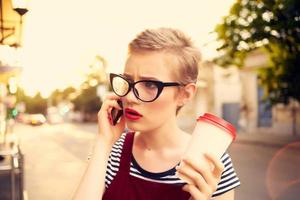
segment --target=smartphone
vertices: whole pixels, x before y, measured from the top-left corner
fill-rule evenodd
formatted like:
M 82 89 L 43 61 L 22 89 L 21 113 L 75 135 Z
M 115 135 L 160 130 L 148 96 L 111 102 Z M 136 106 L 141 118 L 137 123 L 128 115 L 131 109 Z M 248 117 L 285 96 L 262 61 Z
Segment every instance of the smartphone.
M 121 110 L 119 110 L 115 108 L 113 108 L 111 112 L 112 122 L 113 125 L 117 125 L 116 124 L 120 118 L 123 114 L 123 109 Z M 122 106 L 122 102 L 121 100 L 117 100 L 118 103 L 121 108 L 123 108 Z

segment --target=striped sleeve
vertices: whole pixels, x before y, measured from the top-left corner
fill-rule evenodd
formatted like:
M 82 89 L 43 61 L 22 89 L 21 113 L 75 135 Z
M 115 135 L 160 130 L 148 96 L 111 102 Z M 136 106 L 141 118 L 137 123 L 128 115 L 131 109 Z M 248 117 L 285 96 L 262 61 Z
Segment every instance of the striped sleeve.
M 105 180 L 105 185 L 107 189 L 108 187 L 111 183 L 119 170 L 121 156 L 123 145 L 125 139 L 126 133 L 123 133 L 116 143 L 113 146 L 109 156 L 107 167 L 106 175 Z
M 215 197 L 223 194 L 237 187 L 241 184 L 239 178 L 238 178 L 233 166 L 230 156 L 226 153 L 222 156 L 221 160 L 224 165 L 225 168 L 221 176 L 221 179 L 219 183 L 218 182 L 217 190 L 213 193 L 212 197 Z

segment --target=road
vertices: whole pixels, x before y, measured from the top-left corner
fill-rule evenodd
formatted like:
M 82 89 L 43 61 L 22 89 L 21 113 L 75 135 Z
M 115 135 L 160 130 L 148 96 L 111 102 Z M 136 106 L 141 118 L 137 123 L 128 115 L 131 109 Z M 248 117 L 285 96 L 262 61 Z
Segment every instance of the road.
M 73 192 L 75 190 L 86 165 L 86 159 L 92 147 L 92 141 L 96 127 L 86 125 L 84 130 L 71 124 L 65 124 L 34 126 L 36 127 L 19 124 L 15 126 L 14 130 L 20 140 L 21 149 L 25 155 L 25 188 L 26 188 L 29 200 L 65 200 L 70 199 Z
M 92 149 L 93 141 L 97 128 L 95 124 L 72 124 L 44 125 L 35 127 L 21 124 L 16 124 L 14 131 L 20 140 L 22 150 L 25 155 L 25 186 L 28 194 L 29 200 L 66 200 L 70 199 L 74 191 L 87 164 L 86 160 Z M 241 200 L 284 200 L 294 200 L 299 199 L 300 193 L 299 187 L 300 177 L 300 148 L 299 142 L 289 146 L 293 148 L 285 148 L 279 145 L 270 145 L 246 143 L 238 141 L 231 146 L 229 151 L 234 163 L 234 166 L 241 181 L 242 185 L 236 189 L 236 199 Z
M 248 143 L 242 143 L 238 141 L 232 145 L 229 151 L 234 163 L 234 166 L 241 181 L 241 185 L 237 190 L 236 199 L 247 200 L 300 200 L 300 141 L 282 145 L 272 145 L 272 143 L 262 143 L 258 144 Z M 271 136 L 269 140 L 273 140 Z

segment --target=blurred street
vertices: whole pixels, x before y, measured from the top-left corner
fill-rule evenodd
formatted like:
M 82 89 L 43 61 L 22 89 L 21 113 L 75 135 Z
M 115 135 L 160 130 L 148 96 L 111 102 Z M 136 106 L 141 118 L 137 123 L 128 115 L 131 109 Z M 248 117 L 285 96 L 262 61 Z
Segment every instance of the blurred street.
M 76 187 L 81 175 L 85 168 L 86 159 L 92 145 L 92 141 L 95 131 L 95 126 L 90 126 L 86 125 L 82 126 L 77 126 L 70 124 L 63 124 L 51 125 L 45 124 L 41 126 L 32 126 L 21 124 L 17 124 L 14 130 L 19 137 L 22 150 L 25 155 L 25 189 L 27 190 L 28 198 L 30 200 L 36 199 L 37 200 L 63 200 L 70 199 L 73 191 Z
M 25 155 L 25 186 L 29 200 L 65 200 L 70 199 L 85 169 L 87 157 L 92 148 L 93 142 L 93 138 L 97 130 L 96 124 L 65 124 L 34 126 L 20 124 L 16 124 L 14 130 L 17 134 L 20 140 L 22 150 Z M 300 193 L 297 189 L 297 183 L 299 189 L 300 171 L 300 148 L 299 137 L 276 136 L 269 134 L 248 134 L 242 133 L 237 136 L 237 141 L 231 146 L 230 151 L 235 167 L 242 184 L 236 191 L 236 199 L 240 200 L 267 200 L 272 199 L 268 194 L 269 189 L 271 194 L 280 197 L 276 199 L 294 200 L 299 199 Z M 295 145 L 290 145 L 290 148 L 281 148 L 285 145 L 290 143 Z M 285 187 L 290 184 L 289 188 Z M 298 140 L 298 144 L 294 143 Z
M 300 195 L 299 185 L 300 177 L 300 137 L 282 136 L 260 133 L 264 135 L 251 134 L 244 134 L 238 135 L 237 140 L 231 147 L 229 151 L 234 163 L 234 166 L 241 181 L 241 186 L 236 191 L 236 200 L 250 200 L 254 199 L 259 200 L 298 200 Z

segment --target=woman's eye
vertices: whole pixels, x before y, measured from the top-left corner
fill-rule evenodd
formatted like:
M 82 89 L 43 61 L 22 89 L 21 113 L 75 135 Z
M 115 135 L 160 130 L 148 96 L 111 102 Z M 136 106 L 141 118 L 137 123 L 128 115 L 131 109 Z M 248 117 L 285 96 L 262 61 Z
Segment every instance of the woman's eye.
M 152 89 L 156 88 L 156 85 L 154 83 L 150 82 L 145 82 L 144 84 L 146 88 Z

